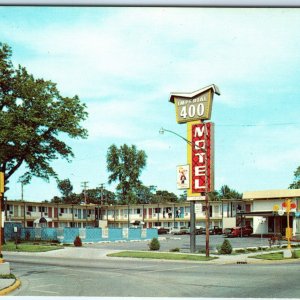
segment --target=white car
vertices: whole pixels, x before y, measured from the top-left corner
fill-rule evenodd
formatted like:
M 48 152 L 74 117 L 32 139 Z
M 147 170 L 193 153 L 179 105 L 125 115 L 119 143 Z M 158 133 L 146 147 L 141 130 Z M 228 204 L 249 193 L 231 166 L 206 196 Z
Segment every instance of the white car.
M 169 233 L 172 234 L 177 235 L 188 234 L 189 232 L 189 228 L 185 227 L 181 227 L 179 228 L 172 228 Z

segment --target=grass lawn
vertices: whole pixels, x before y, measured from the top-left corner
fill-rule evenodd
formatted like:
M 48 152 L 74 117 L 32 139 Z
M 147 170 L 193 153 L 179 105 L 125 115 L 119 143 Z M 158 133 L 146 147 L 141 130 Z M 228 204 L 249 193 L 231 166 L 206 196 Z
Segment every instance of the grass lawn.
M 180 254 L 174 253 L 149 252 L 146 251 L 123 251 L 121 252 L 109 254 L 106 256 L 115 257 L 120 257 L 141 258 L 156 259 L 177 260 L 182 260 L 201 261 L 207 261 L 212 260 L 217 258 L 213 257 L 207 257 L 203 255 Z
M 52 245 L 43 243 L 43 244 L 23 243 L 17 244 L 17 249 L 15 243 L 11 242 L 7 242 L 6 244 L 2 245 L 2 250 L 5 251 L 24 252 L 44 252 L 53 250 L 62 249 L 63 247 L 59 245 Z
M 251 256 L 250 257 L 252 258 L 268 260 L 282 260 L 287 259 L 283 257 L 283 252 L 277 252 L 275 253 L 268 253 L 259 255 Z M 295 256 L 292 258 L 300 258 L 300 250 L 295 250 Z

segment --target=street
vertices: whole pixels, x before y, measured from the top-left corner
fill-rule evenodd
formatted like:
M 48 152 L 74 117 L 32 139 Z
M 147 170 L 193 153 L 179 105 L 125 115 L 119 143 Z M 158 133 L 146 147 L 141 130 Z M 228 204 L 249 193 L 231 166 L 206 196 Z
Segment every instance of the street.
M 27 264 L 26 260 L 30 260 L 30 256 L 26 256 L 21 262 L 11 262 L 12 271 L 22 282 L 21 288 L 11 293 L 10 296 L 75 296 L 128 297 L 228 297 L 248 298 L 250 297 L 259 298 L 298 298 L 300 293 L 299 280 L 299 263 L 287 264 L 220 265 L 185 262 L 155 261 L 150 260 L 106 259 L 94 261 L 90 259 L 65 259 L 41 258 L 34 263 L 32 261 Z M 288 277 L 289 283 L 285 282 Z
M 109 250 L 148 250 L 148 241 L 139 242 L 86 244 L 82 249 L 73 249 L 76 253 L 81 250 L 85 257 L 70 255 L 66 257 L 59 256 L 59 249 L 55 257 L 50 257 L 51 253 L 40 255 L 33 253 L 21 254 L 7 253 L 4 258 L 11 263 L 12 272 L 22 281 L 21 287 L 10 294 L 12 296 L 81 296 L 116 297 L 216 297 L 229 298 L 233 297 L 240 298 L 298 298 L 300 294 L 299 279 L 299 263 L 285 263 L 229 264 L 197 263 L 193 262 L 135 259 L 111 258 L 94 255 L 99 252 L 105 252 Z M 177 247 L 187 251 L 189 247 L 189 236 L 172 236 L 168 235 L 161 238 L 161 251 L 168 251 L 172 248 Z M 260 245 L 260 238 L 239 238 L 230 240 L 235 247 L 242 244 L 246 247 L 256 244 Z M 223 240 L 223 236 L 212 236 L 210 239 L 212 248 Z M 203 236 L 197 236 L 197 245 L 202 248 L 205 243 Z

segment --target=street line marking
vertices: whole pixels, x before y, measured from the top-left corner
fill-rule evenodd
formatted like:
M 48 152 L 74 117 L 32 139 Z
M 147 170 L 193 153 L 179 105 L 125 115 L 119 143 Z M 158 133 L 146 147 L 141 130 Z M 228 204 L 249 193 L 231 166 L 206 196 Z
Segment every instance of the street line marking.
M 45 293 L 56 294 L 60 294 L 57 292 L 43 290 L 29 290 L 33 292 Z
M 37 286 L 35 287 L 40 288 L 52 286 L 58 286 L 55 284 L 45 284 L 47 285 L 42 285 Z

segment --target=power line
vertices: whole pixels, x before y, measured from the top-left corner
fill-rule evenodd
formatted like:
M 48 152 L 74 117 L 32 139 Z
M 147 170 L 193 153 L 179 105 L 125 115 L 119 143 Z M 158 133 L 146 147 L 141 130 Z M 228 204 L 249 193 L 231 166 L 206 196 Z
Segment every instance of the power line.
M 221 124 L 215 123 L 215 126 L 220 127 L 256 127 L 273 126 L 283 126 L 296 125 L 300 125 L 300 123 L 292 122 L 288 122 L 290 123 L 274 123 L 256 124 Z

